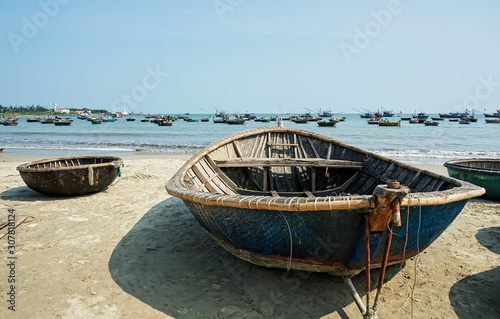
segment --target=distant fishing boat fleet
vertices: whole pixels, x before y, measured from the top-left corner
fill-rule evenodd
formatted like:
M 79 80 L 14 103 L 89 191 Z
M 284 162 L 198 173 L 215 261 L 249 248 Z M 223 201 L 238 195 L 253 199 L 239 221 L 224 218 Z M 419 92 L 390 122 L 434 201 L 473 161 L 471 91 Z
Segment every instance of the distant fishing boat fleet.
M 430 121 L 428 116 L 424 112 L 416 113 L 406 117 L 398 114 L 399 120 L 397 121 L 389 121 L 383 117 L 392 117 L 394 113 L 387 111 L 382 112 L 371 112 L 359 113 L 361 118 L 368 118 L 367 123 L 370 124 L 382 126 L 400 126 L 402 121 L 408 121 L 409 124 L 423 124 L 426 126 L 438 126 L 440 122 L 446 119 L 450 122 L 456 122 L 460 124 L 470 124 L 478 121 L 478 118 L 474 114 L 474 110 L 472 113 L 468 111 L 462 112 L 439 113 L 439 117 L 431 117 Z M 500 113 L 498 109 L 496 113 L 484 113 L 486 123 L 500 123 Z
M 345 121 L 347 117 L 334 117 L 332 110 L 323 110 L 319 109 L 317 113 L 310 111 L 297 115 L 288 114 L 285 116 L 278 116 L 260 117 L 252 113 L 245 113 L 241 114 L 237 113 L 230 115 L 225 110 L 217 110 L 208 117 L 196 118 L 192 118 L 188 112 L 182 115 L 146 115 L 139 121 L 141 122 L 157 124 L 159 126 L 172 126 L 175 121 L 180 120 L 194 123 L 199 122 L 219 124 L 240 125 L 244 124 L 249 121 L 266 123 L 280 119 L 284 121 L 289 121 L 299 124 L 306 124 L 310 122 L 316 123 L 320 127 L 333 127 L 339 122 Z M 404 116 L 401 111 L 394 120 L 389 118 L 394 118 L 395 113 L 390 110 L 385 110 L 372 112 L 366 109 L 363 113 L 358 111 L 360 117 L 367 120 L 367 124 L 388 127 L 399 127 L 402 123 L 407 121 L 410 124 L 423 124 L 426 126 L 437 126 L 443 121 L 456 122 L 460 124 L 469 124 L 479 121 L 472 111 L 472 113 L 467 110 L 462 112 L 438 113 L 439 117 L 432 117 L 429 121 L 429 116 L 422 112 L 413 114 L 409 116 Z M 25 121 L 30 123 L 53 124 L 56 126 L 69 126 L 73 121 L 70 117 L 54 116 L 39 117 L 27 117 Z M 93 124 L 100 124 L 108 122 L 115 122 L 120 116 L 113 114 L 101 114 L 99 115 L 80 115 L 76 117 L 81 120 L 86 120 Z M 500 109 L 493 113 L 483 113 L 485 118 L 485 122 L 489 124 L 496 124 L 500 123 Z M 4 117 L 0 121 L 0 125 L 9 126 L 16 126 L 19 122 L 19 117 Z M 134 114 L 127 114 L 125 118 L 127 122 L 135 122 L 136 118 Z

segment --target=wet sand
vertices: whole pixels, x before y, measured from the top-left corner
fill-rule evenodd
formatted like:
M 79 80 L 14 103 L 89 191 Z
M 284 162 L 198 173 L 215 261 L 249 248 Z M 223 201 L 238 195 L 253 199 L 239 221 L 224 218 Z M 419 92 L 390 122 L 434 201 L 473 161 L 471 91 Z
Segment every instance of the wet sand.
M 0 216 L 5 217 L 12 208 L 16 214 L 34 216 L 34 221 L 17 227 L 15 235 L 15 312 L 8 310 L 9 278 L 7 237 L 1 240 L 0 295 L 0 317 L 19 318 L 336 318 L 362 318 L 342 279 L 325 274 L 269 269 L 252 265 L 232 256 L 216 244 L 194 219 L 181 200 L 167 195 L 164 185 L 189 156 L 144 155 L 123 156 L 122 178 L 114 185 L 99 193 L 78 197 L 50 197 L 34 192 L 25 185 L 15 167 L 21 163 L 44 158 L 48 156 L 11 155 L 4 152 L 0 158 Z M 500 202 L 472 199 L 452 224 L 425 252 L 401 265 L 395 265 L 388 268 L 378 313 L 380 318 L 410 318 L 412 311 L 415 318 L 500 318 Z M 352 279 L 363 299 L 365 275 L 361 273 Z M 445 167 L 425 166 L 421 168 L 446 174 Z M 378 278 L 378 269 L 372 272 L 373 289 Z M 414 287 L 414 302 L 409 298 Z

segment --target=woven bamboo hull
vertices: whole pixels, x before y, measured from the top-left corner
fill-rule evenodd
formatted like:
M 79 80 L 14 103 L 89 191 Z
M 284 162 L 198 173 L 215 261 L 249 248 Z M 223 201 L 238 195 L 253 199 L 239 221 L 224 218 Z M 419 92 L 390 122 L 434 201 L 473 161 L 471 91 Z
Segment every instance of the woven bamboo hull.
M 444 165 L 447 167 L 449 175 L 454 178 L 460 179 L 485 188 L 486 192 L 482 197 L 499 201 L 500 201 L 500 159 L 475 159 L 471 160 L 457 160 L 449 161 Z
M 364 151 L 317 134 L 294 129 L 268 127 L 236 133 L 206 147 L 186 163 L 166 185 L 168 193 L 181 198 L 197 220 L 218 243 L 234 255 L 257 265 L 325 272 L 337 275 L 355 274 L 365 269 L 365 232 L 366 218 L 377 208 L 373 193 L 380 185 L 396 179 L 412 191 L 401 202 L 401 226 L 394 228 L 388 263 L 401 262 L 429 246 L 455 219 L 469 198 L 482 195 L 485 189 L 451 178 L 442 176 Z M 370 247 L 372 266 L 377 267 L 381 263 L 387 229 L 385 225 L 381 231 L 370 231 Z
M 101 191 L 112 183 L 116 178 L 122 161 L 118 157 L 98 156 L 83 156 L 81 157 L 70 157 L 26 163 L 18 166 L 17 169 L 20 173 L 23 180 L 27 186 L 36 191 L 47 195 L 58 196 L 70 196 L 87 194 Z
M 185 201 L 186 205 L 201 225 L 221 246 L 234 255 L 249 262 L 262 266 L 317 272 L 327 272 L 334 275 L 353 275 L 365 269 L 365 245 L 364 240 L 365 210 L 352 210 L 293 212 L 267 211 L 208 206 Z M 453 221 L 467 201 L 460 201 L 452 204 L 417 207 L 411 207 L 407 233 L 406 231 L 408 212 L 406 208 L 402 210 L 402 226 L 394 230 L 388 263 L 399 263 L 426 249 Z M 371 233 L 370 240 L 371 262 L 372 268 L 381 266 L 387 230 L 383 232 Z M 421 217 L 419 243 L 417 247 L 417 238 L 419 223 L 419 214 Z

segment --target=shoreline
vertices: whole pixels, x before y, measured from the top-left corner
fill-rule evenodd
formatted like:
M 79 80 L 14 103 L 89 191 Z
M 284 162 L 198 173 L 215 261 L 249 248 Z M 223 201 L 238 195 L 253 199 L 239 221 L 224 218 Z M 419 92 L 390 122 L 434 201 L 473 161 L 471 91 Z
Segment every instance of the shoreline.
M 145 159 L 165 159 L 163 160 L 176 159 L 186 161 L 191 158 L 195 154 L 167 154 L 163 153 L 159 154 L 151 153 L 127 154 L 118 154 L 114 155 L 112 153 L 108 155 L 116 156 L 122 158 L 125 162 L 126 160 Z M 19 154 L 7 153 L 3 152 L 5 153 L 0 153 L 0 161 L 11 162 L 19 162 L 19 164 L 38 160 L 65 157 L 65 155 L 54 155 L 32 154 Z M 443 165 L 427 164 L 408 164 L 423 170 L 427 170 L 444 176 L 449 176 L 447 170 Z
M 322 273 L 310 273 L 254 266 L 235 257 L 219 246 L 201 227 L 181 200 L 166 194 L 165 184 L 190 156 L 156 155 L 120 156 L 124 162 L 121 179 L 117 183 L 98 193 L 75 197 L 49 197 L 33 191 L 25 185 L 15 167 L 24 161 L 37 160 L 41 157 L 4 154 L 0 159 L 0 217 L 5 217 L 12 208 L 16 214 L 34 216 L 33 221 L 15 228 L 16 248 L 16 282 L 15 287 L 16 311 L 13 318 L 291 318 L 305 317 L 327 319 L 361 318 L 359 311 L 341 278 Z M 500 293 L 500 269 L 498 265 L 500 229 L 500 203 L 479 199 L 469 201 L 457 218 L 439 238 L 416 258 L 409 259 L 404 264 L 388 266 L 378 313 L 381 318 L 408 318 L 413 311 L 415 318 L 466 318 L 475 313 L 487 318 L 500 317 L 500 303 L 495 299 Z M 8 267 L 0 267 L 0 295 L 7 296 Z M 365 275 L 361 273 L 351 279 L 365 301 Z M 8 242 L 3 238 L 0 256 L 5 260 Z M 0 301 L 0 313 L 9 313 L 7 301 Z M 376 289 L 378 270 L 372 270 L 372 288 Z M 421 166 L 432 171 L 445 169 L 438 166 Z M 409 298 L 415 284 L 415 296 L 413 304 Z

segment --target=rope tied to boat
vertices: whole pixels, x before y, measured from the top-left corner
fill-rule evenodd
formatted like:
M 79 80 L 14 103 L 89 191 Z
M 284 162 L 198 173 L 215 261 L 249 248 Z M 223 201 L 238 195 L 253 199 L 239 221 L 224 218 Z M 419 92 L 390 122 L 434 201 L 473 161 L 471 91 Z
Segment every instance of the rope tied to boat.
M 115 179 L 115 181 L 110 185 L 112 186 L 116 185 L 121 179 L 121 165 L 120 163 L 116 163 L 114 166 L 116 167 L 117 173 L 117 179 Z
M 416 243 L 417 251 L 417 255 L 415 256 L 414 273 L 414 282 L 411 293 L 411 318 L 413 319 L 414 317 L 414 311 L 413 307 L 414 303 L 414 291 L 416 286 L 417 280 L 417 275 L 418 257 L 420 253 L 420 249 L 419 244 L 420 246 L 419 237 L 421 225 L 421 214 L 422 214 L 420 198 L 416 196 L 419 202 L 419 215 L 417 233 Z
M 94 174 L 92 165 L 89 165 L 88 168 L 88 178 L 89 184 L 90 186 L 94 186 Z

